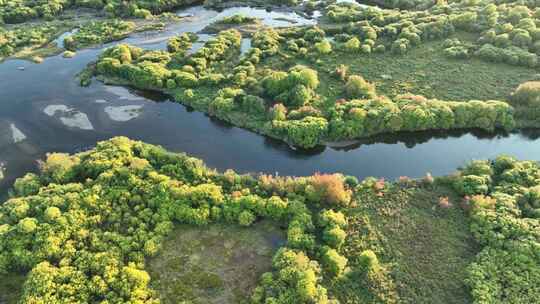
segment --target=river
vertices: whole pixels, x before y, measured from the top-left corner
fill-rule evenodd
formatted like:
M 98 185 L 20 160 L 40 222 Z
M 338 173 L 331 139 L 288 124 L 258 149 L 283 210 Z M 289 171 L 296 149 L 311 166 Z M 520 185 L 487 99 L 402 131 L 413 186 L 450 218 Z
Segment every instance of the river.
M 423 132 L 383 136 L 342 147 L 321 147 L 308 151 L 296 150 L 283 143 L 229 125 L 170 101 L 166 96 L 149 92 L 138 92 L 119 87 L 110 87 L 94 80 L 90 87 L 80 87 L 75 79 L 75 75 L 112 43 L 99 48 L 82 50 L 74 58 L 66 59 L 60 55 L 48 58 L 40 64 L 19 60 L 8 60 L 0 65 L 0 163 L 4 163 L 6 179 L 0 185 L 0 189 L 6 189 L 13 180 L 28 171 L 37 171 L 37 161 L 48 152 L 76 152 L 91 148 L 98 141 L 121 135 L 159 145 L 174 151 L 182 151 L 204 160 L 208 165 L 222 170 L 230 168 L 240 172 L 261 172 L 284 175 L 309 175 L 315 172 L 341 172 L 359 177 L 374 176 L 394 179 L 400 176 L 421 177 L 428 171 L 435 175 L 447 174 L 470 160 L 492 158 L 499 154 L 508 154 L 523 159 L 540 159 L 540 141 L 536 140 L 540 132 L 524 132 L 509 134 L 487 134 L 479 132 Z M 267 12 L 261 9 L 245 8 L 230 8 L 218 13 L 198 6 L 179 11 L 179 15 L 190 16 L 160 32 L 136 34 L 122 41 L 152 49 L 164 48 L 168 38 L 183 31 L 198 32 L 213 21 L 238 13 L 262 18 L 267 25 L 286 26 L 291 23 L 283 19 L 294 20 L 294 24 L 314 24 L 316 20 L 306 19 L 291 12 Z M 249 40 L 244 40 L 244 50 L 250 47 Z

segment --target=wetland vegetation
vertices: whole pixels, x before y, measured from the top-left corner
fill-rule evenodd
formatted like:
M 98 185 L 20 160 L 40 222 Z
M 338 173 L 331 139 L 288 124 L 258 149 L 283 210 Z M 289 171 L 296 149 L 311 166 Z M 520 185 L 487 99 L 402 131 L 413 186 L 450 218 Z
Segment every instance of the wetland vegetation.
M 242 33 L 233 28 L 221 31 L 196 52 L 188 53 L 190 44 L 179 50 L 169 48 L 167 52 L 141 49 L 127 45 L 119 45 L 104 52 L 95 66 L 95 73 L 108 83 L 129 85 L 137 88 L 162 91 L 174 96 L 175 100 L 231 123 L 287 142 L 297 147 L 310 148 L 329 142 L 343 141 L 386 133 L 409 131 L 462 129 L 507 130 L 537 126 L 536 106 L 512 103 L 510 96 L 522 82 L 536 80 L 538 68 L 537 39 L 538 9 L 518 4 L 471 3 L 466 1 L 437 5 L 423 11 L 402 11 L 363 7 L 353 3 L 331 4 L 325 7 L 319 26 L 288 27 L 281 29 L 263 28 L 253 33 L 250 50 L 240 53 Z M 215 24 L 242 24 L 243 18 L 234 16 Z
M 129 87 L 188 106 L 185 112 L 197 111 L 219 120 L 211 120 L 221 127 L 219 135 L 197 134 L 197 140 L 218 153 L 220 159 L 249 157 L 251 146 L 239 146 L 238 157 L 223 150 L 215 138 L 234 136 L 234 125 L 268 136 L 264 143 L 274 149 L 284 142 L 294 148 L 286 151 L 300 164 L 291 170 L 295 176 L 282 176 L 270 164 L 272 174 L 211 169 L 200 159 L 127 137 L 114 137 L 70 153 L 49 153 L 38 161 L 38 169 L 14 180 L 10 174 L 4 181 L 4 147 L 0 141 L 0 181 L 11 188 L 0 193 L 0 304 L 113 303 L 250 303 L 254 304 L 467 303 L 481 304 L 536 303 L 540 297 L 540 164 L 503 155 L 489 160 L 471 161 L 452 174 L 391 180 L 378 177 L 359 178 L 359 169 L 350 175 L 328 170 L 302 177 L 300 160 L 314 158 L 325 145 L 346 146 L 338 152 L 347 154 L 353 140 L 400 142 L 401 134 L 410 134 L 412 145 L 438 136 L 442 142 L 456 132 L 480 133 L 491 136 L 540 126 L 540 10 L 538 1 L 470 0 L 373 0 L 361 5 L 353 1 L 240 0 L 236 1 L 212 0 L 123 1 L 109 0 L 0 0 L 0 60 L 22 58 L 39 63 L 49 56 L 87 68 L 79 74 L 81 91 L 102 88 L 104 84 Z M 108 85 L 120 100 L 131 104 L 116 105 L 98 94 L 82 101 L 88 108 L 104 104 L 103 113 L 91 116 L 68 104 L 40 104 L 40 113 L 82 132 L 71 137 L 84 137 L 108 116 L 116 125 L 147 116 L 138 126 L 137 136 L 152 126 L 163 132 L 199 132 L 193 117 L 175 117 L 177 104 L 155 103 L 165 111 L 146 112 L 145 98 Z M 17 148 L 33 151 L 26 134 L 9 119 L 11 108 L 0 105 L 1 140 L 10 139 Z M 181 131 L 156 122 L 186 118 Z M 145 30 L 154 32 L 147 41 L 127 38 Z M 199 9 L 174 12 L 177 8 L 202 3 Z M 162 140 L 152 132 L 147 135 L 154 143 Z M 99 139 L 119 133 L 108 129 Z M 232 7 L 249 6 L 257 8 L 235 11 Z M 69 95 L 74 88 L 66 84 L 66 99 Z M 182 21 L 205 19 L 194 25 Z M 262 155 L 256 161 L 273 163 Z M 405 155 L 399 161 L 415 163 Z M 336 164 L 343 154 L 334 154 Z
M 8 275 L 24 278 L 20 303 L 179 303 L 385 303 L 504 303 L 535 302 L 539 293 L 540 267 L 538 258 L 540 206 L 538 198 L 540 166 L 536 163 L 503 156 L 491 161 L 475 161 L 451 176 L 435 178 L 429 175 L 419 180 L 403 177 L 394 182 L 371 178 L 360 181 L 353 177 L 336 174 L 318 174 L 308 177 L 282 177 L 267 175 L 240 175 L 231 170 L 221 173 L 206 167 L 201 161 L 183 154 L 171 153 L 160 147 L 119 137 L 99 143 L 95 149 L 73 155 L 53 153 L 42 162 L 40 174 L 28 174 L 16 181 L 8 199 L 0 208 L 0 270 Z M 7 301 L 13 301 L 18 288 L 0 284 Z

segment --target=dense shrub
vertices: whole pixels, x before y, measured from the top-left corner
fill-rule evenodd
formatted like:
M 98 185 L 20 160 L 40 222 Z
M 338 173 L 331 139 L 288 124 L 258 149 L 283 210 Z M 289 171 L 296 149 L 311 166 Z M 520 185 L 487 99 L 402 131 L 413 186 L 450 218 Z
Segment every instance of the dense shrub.
M 495 62 L 502 62 L 514 65 L 519 65 L 529 67 L 536 67 L 538 64 L 538 57 L 535 53 L 530 53 L 527 51 L 517 47 L 513 47 L 503 48 L 497 47 L 490 44 L 485 44 L 474 54 L 479 57 L 488 61 Z
M 287 116 L 287 108 L 282 104 L 276 104 L 270 109 L 269 114 L 270 121 L 271 120 L 275 120 L 282 121 L 286 120 Z
M 169 53 L 178 53 L 182 57 L 186 55 L 188 50 L 192 47 L 192 43 L 198 40 L 198 36 L 193 34 L 188 33 L 184 33 L 177 36 L 170 38 L 167 43 L 167 49 Z
M 327 247 L 322 249 L 323 255 L 322 259 L 324 266 L 329 273 L 334 277 L 339 277 L 343 275 L 348 262 L 347 258 L 342 256 L 334 249 L 333 249 Z
M 526 106 L 535 106 L 540 105 L 540 81 L 530 81 L 521 84 L 513 93 L 511 97 L 512 102 L 517 105 Z
M 338 174 L 315 174 L 311 180 L 311 187 L 308 192 L 308 197 L 312 200 L 325 204 L 341 206 L 347 206 L 351 200 L 351 191 L 345 187 L 343 176 Z M 338 226 L 342 226 L 342 221 L 340 221 Z
M 322 278 L 320 274 L 321 270 L 318 264 L 307 257 L 304 253 L 285 248 L 278 250 L 273 260 L 272 266 L 276 270 L 275 274 L 268 273 L 263 276 L 260 289 L 256 290 L 252 300 L 255 303 L 274 303 L 278 304 L 295 303 L 328 303 L 328 299 L 327 290 L 319 284 Z
M 350 39 L 344 44 L 344 46 L 345 50 L 349 52 L 356 52 L 360 50 L 360 42 L 358 38 L 354 37 Z
M 316 71 L 303 66 L 295 66 L 289 70 L 289 73 L 278 71 L 271 71 L 262 81 L 262 85 L 267 95 L 283 103 L 287 106 L 298 107 L 302 106 L 310 102 L 315 95 L 314 90 L 318 87 L 319 83 L 318 75 Z
M 243 24 L 255 22 L 256 18 L 246 16 L 242 14 L 236 14 L 231 16 L 225 17 L 217 21 L 218 24 Z
M 279 134 L 283 134 L 290 143 L 294 145 L 306 148 L 312 148 L 319 144 L 324 136 L 326 135 L 328 127 L 328 123 L 325 118 L 315 117 L 306 117 L 300 120 L 281 121 L 275 120 L 273 122 L 273 127 Z
M 279 51 L 280 43 L 282 38 L 273 28 L 268 28 L 257 32 L 253 35 L 252 40 L 252 47 L 257 48 L 261 50 L 261 56 L 266 57 L 274 55 Z
M 122 39 L 126 37 L 135 30 L 135 23 L 115 19 L 111 21 L 102 21 L 90 22 L 84 25 L 75 33 L 69 36 L 64 39 L 64 47 L 69 50 L 75 50 L 94 45 L 101 44 Z
M 373 98 L 376 96 L 375 87 L 374 85 L 366 81 L 362 76 L 358 75 L 352 75 L 348 77 L 345 87 L 346 94 L 350 98 Z
M 29 25 L 13 27 L 9 29 L 0 27 L 0 57 L 7 57 L 12 55 L 23 48 L 33 48 L 40 47 L 50 42 L 58 33 L 60 29 L 58 25 L 54 25 L 46 23 L 39 25 Z
M 250 176 L 241 176 L 231 171 L 221 174 L 207 168 L 199 161 L 185 155 L 169 153 L 162 148 L 128 140 L 121 137 L 98 143 L 95 149 L 77 155 L 51 154 L 44 163 L 40 175 L 29 175 L 17 181 L 14 196 L 0 206 L 0 272 L 13 271 L 28 271 L 20 303 L 36 303 L 45 299 L 52 302 L 89 303 L 104 301 L 119 303 L 160 303 L 150 285 L 150 277 L 145 270 L 145 260 L 159 251 L 161 242 L 172 229 L 175 223 L 202 225 L 219 222 L 249 226 L 261 218 L 269 218 L 287 226 L 288 243 L 277 251 L 272 262 L 273 271 L 264 274 L 252 298 L 255 303 L 327 303 L 331 301 L 323 284 L 323 276 L 318 262 L 311 257 L 316 246 L 315 227 L 310 210 L 302 201 L 306 178 L 262 178 L 257 180 Z M 328 272 L 338 276 L 344 273 L 347 260 L 334 249 L 325 246 L 324 265 Z M 346 220 L 341 212 L 326 211 L 318 218 L 327 227 L 343 227 Z M 260 189 L 286 186 L 289 190 L 282 193 L 297 199 L 272 195 L 275 191 L 264 192 Z M 231 89 L 221 94 L 225 99 L 234 94 Z
M 327 40 L 325 39 L 320 42 L 317 42 L 315 45 L 315 50 L 320 54 L 328 54 L 332 52 L 332 47 L 331 43 Z
M 538 248 L 539 244 L 538 224 L 538 176 L 540 168 L 537 163 L 529 162 L 519 162 L 509 157 L 500 157 L 492 162 L 474 162 L 462 170 L 454 183 L 457 190 L 464 194 L 482 194 L 469 197 L 467 201 L 470 206 L 472 232 L 483 248 L 474 261 L 468 268 L 467 284 L 472 288 L 472 293 L 475 303 L 486 303 L 521 302 L 534 301 L 540 293 L 537 283 L 540 279 L 540 258 L 533 248 Z

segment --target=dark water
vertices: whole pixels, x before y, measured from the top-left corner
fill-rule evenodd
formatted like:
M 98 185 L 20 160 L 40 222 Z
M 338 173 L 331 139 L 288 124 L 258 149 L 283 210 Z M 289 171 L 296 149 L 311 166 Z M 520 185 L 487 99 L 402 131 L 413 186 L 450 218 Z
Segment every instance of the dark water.
M 41 65 L 14 59 L 0 64 L 0 163 L 4 163 L 6 178 L 0 188 L 5 189 L 14 178 L 36 169 L 36 160 L 48 152 L 75 152 L 91 148 L 97 141 L 120 135 L 160 145 L 175 151 L 183 151 L 202 159 L 211 167 L 222 169 L 231 168 L 240 172 L 263 172 L 284 175 L 307 175 L 317 172 L 341 172 L 360 177 L 375 176 L 393 179 L 402 176 L 420 177 L 427 172 L 438 175 L 451 172 L 471 159 L 485 159 L 504 153 L 524 159 L 540 159 L 540 143 L 537 132 L 525 132 L 507 135 L 491 135 L 479 133 L 415 133 L 381 137 L 342 148 L 321 148 L 310 151 L 297 151 L 282 143 L 223 123 L 169 101 L 159 94 L 130 92 L 126 89 L 106 86 L 96 81 L 89 88 L 81 88 L 74 79 L 76 74 L 100 53 L 102 49 L 91 49 L 78 52 L 75 58 L 65 59 L 60 56 L 48 58 Z M 267 24 L 274 25 L 272 18 L 285 16 L 303 24 L 314 22 L 291 14 L 264 15 L 264 11 L 244 8 L 226 10 L 220 13 L 196 7 L 182 12 L 197 16 L 169 27 L 166 32 L 146 33 L 129 38 L 124 41 L 147 48 L 163 48 L 168 37 L 183 31 L 198 31 L 214 20 L 241 10 L 244 14 L 264 16 Z M 118 117 L 118 112 L 127 111 L 131 117 Z

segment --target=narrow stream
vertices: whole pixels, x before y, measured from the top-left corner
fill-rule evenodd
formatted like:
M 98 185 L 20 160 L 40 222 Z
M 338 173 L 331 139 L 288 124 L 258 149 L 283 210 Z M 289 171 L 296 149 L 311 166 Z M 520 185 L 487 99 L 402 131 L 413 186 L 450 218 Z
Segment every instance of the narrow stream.
M 316 172 L 341 172 L 359 177 L 376 176 L 392 179 L 402 176 L 420 177 L 427 172 L 438 175 L 449 173 L 470 160 L 490 158 L 502 153 L 513 155 L 522 159 L 540 159 L 540 132 L 524 132 L 506 135 L 459 132 L 445 133 L 412 133 L 381 137 L 340 148 L 323 147 L 309 151 L 296 151 L 285 144 L 223 123 L 170 101 L 164 96 L 149 92 L 135 92 L 124 88 L 107 86 L 96 81 L 88 88 L 80 88 L 74 76 L 98 56 L 103 49 L 114 44 L 108 44 L 101 48 L 78 51 L 74 58 L 68 59 L 58 56 L 47 58 L 41 65 L 19 60 L 11 60 L 0 64 L 0 161 L 6 167 L 5 178 L 0 188 L 5 190 L 14 179 L 28 171 L 36 171 L 36 159 L 42 158 L 46 152 L 76 152 L 90 148 L 98 141 L 121 135 L 163 146 L 174 151 L 183 151 L 202 159 L 211 167 L 222 169 L 231 168 L 240 172 L 263 172 L 284 175 L 307 175 Z M 208 10 L 198 6 L 177 13 L 192 16 L 160 32 L 136 34 L 122 41 L 151 49 L 164 48 L 168 38 L 182 32 L 197 32 L 214 21 L 237 13 L 264 18 L 265 24 L 273 26 L 287 26 L 285 19 L 293 20 L 299 24 L 313 24 L 315 20 L 305 19 L 293 13 L 281 12 L 267 13 L 264 9 L 232 8 L 219 12 Z M 249 39 L 244 39 L 243 51 L 250 47 Z

